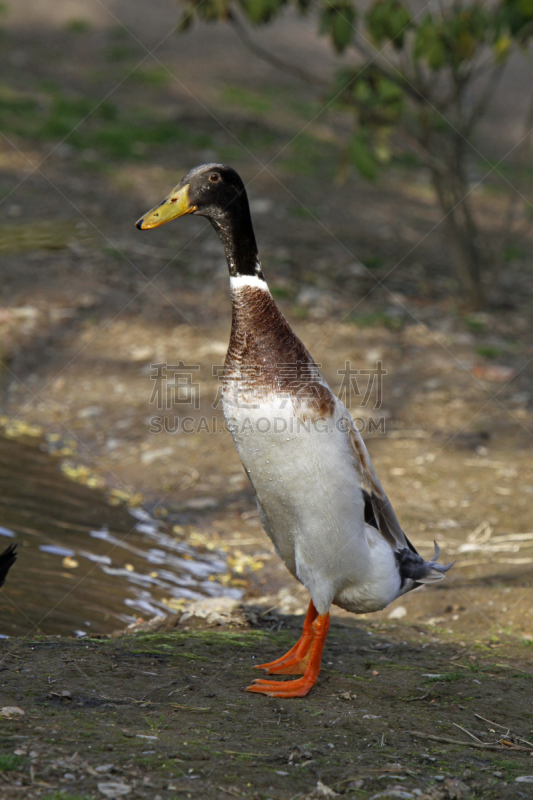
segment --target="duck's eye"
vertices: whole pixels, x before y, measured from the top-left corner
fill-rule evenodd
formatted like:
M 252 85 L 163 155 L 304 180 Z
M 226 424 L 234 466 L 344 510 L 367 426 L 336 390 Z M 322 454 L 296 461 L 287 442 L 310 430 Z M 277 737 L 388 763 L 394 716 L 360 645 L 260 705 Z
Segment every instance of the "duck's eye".
M 217 173 L 212 173 L 209 178 L 210 181 L 213 182 L 218 182 L 220 179 L 220 175 Z

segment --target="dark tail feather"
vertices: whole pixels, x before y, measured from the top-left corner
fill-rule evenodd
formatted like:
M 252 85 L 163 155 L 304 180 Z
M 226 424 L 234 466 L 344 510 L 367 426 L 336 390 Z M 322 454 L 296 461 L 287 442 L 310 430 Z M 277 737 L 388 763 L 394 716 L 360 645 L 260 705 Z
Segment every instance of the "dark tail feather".
M 16 548 L 16 544 L 10 544 L 0 555 L 0 587 L 3 586 L 9 570 L 15 562 L 17 557 Z
M 424 584 L 436 582 L 444 579 L 446 572 L 452 567 L 455 562 L 445 565 L 440 564 L 437 560 L 440 554 L 440 549 L 435 541 L 435 550 L 431 560 L 426 562 L 422 557 L 407 548 L 396 551 L 395 554 L 398 564 L 402 585 L 408 580 L 412 580 L 417 584 Z

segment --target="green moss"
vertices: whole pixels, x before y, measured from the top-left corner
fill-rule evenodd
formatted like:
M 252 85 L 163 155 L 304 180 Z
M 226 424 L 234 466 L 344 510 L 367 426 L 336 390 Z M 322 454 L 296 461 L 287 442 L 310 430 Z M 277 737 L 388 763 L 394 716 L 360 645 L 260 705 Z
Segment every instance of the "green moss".
M 171 76 L 168 70 L 161 66 L 157 66 L 147 68 L 139 67 L 128 74 L 129 79 L 139 83 L 154 87 L 159 86 L 164 86 L 168 84 Z
M 274 284 L 270 284 L 269 286 L 271 293 L 275 298 L 285 299 L 291 297 L 293 293 L 286 287 L 281 285 Z
M 172 121 L 154 121 L 148 123 L 126 118 L 105 126 L 102 126 L 87 137 L 87 145 L 102 151 L 105 155 L 117 158 L 130 158 L 141 157 L 147 154 L 151 148 L 176 143 L 191 145 L 198 148 L 206 148 L 211 146 L 212 141 L 209 136 L 192 132 L 182 128 Z
M 81 33 L 85 33 L 91 30 L 92 27 L 90 22 L 86 19 L 80 18 L 72 18 L 66 22 L 65 26 L 65 30 L 70 33 L 80 34 Z
M 167 647 L 172 645 L 189 644 L 194 641 L 216 645 L 250 647 L 255 646 L 262 641 L 269 641 L 282 644 L 288 638 L 286 634 L 275 634 L 258 630 L 242 632 L 221 631 L 217 632 L 207 630 L 187 633 L 159 634 L 140 634 L 130 638 L 137 642 L 149 642 L 154 645 L 160 644 L 162 647 L 165 642 Z
M 35 116 L 38 110 L 38 105 L 35 99 L 22 93 L 18 93 L 14 92 L 5 86 L 0 86 L 0 119 L 4 128 L 7 125 L 9 131 L 13 132 L 13 126 L 9 126 L 9 122 L 13 121 L 16 117 L 22 122 Z
M 420 167 L 422 163 L 419 157 L 412 153 L 404 152 L 406 153 L 397 153 L 393 154 L 392 161 L 393 165 L 404 166 L 402 167 L 413 168 Z
M 130 40 L 130 35 L 125 27 L 120 24 L 118 24 L 110 28 L 109 28 L 107 32 L 108 38 L 114 42 L 122 42 Z
M 496 358 L 501 355 L 501 348 L 495 346 L 487 345 L 481 345 L 476 348 L 476 353 L 481 356 L 488 359 L 492 359 Z
M 421 682 L 423 683 L 448 682 L 452 682 L 460 680 L 465 677 L 460 673 L 443 673 L 432 677 L 427 678 Z
M 135 758 L 135 762 L 138 767 L 148 769 L 153 769 L 159 766 L 158 760 L 156 755 L 152 756 L 138 756 Z
M 152 149 L 175 143 L 179 143 L 199 148 L 206 148 L 212 145 L 211 137 L 179 126 L 174 121 L 154 118 L 154 114 L 140 108 L 120 114 L 116 105 L 108 101 L 100 102 L 95 98 L 69 96 L 50 89 L 48 98 L 44 101 L 21 93 L 15 93 L 0 85 L 0 128 L 6 133 L 36 140 L 63 140 L 76 149 L 95 151 L 104 158 L 142 158 L 152 153 Z M 155 71 L 145 71 L 144 76 L 150 75 L 152 79 L 159 79 Z
M 59 790 L 52 793 L 44 795 L 41 800 L 91 800 L 90 796 L 77 794 L 73 795 L 68 792 L 61 790 Z
M 236 146 L 232 145 L 223 145 L 218 148 L 218 152 L 221 162 L 226 163 L 230 163 L 238 161 L 241 157 L 242 153 L 242 149 Z
M 138 56 L 139 52 L 137 48 L 127 44 L 113 44 L 106 49 L 105 56 L 108 61 L 115 62 L 128 60 Z
M 112 257 L 118 261 L 128 260 L 123 252 L 117 248 L 111 245 L 104 245 L 102 248 L 102 252 Z
M 478 333 L 484 331 L 486 326 L 485 322 L 481 320 L 476 317 L 465 317 L 463 321 L 465 326 L 469 330 L 474 333 Z
M 519 763 L 503 758 L 495 756 L 490 756 L 489 760 L 494 769 L 501 771 L 505 770 L 506 771 L 512 774 L 523 771 L 523 767 Z
M 258 125 L 242 125 L 236 127 L 234 132 L 237 140 L 243 147 L 251 151 L 258 151 L 272 146 L 277 140 L 277 135 L 272 131 Z M 239 157 L 242 157 L 242 148 L 239 152 Z
M 311 209 L 306 206 L 297 205 L 290 208 L 289 211 L 290 216 L 299 218 L 310 219 L 315 219 L 317 214 L 317 210 L 312 208 Z
M 304 133 L 294 139 L 281 157 L 280 162 L 285 170 L 292 173 L 313 177 L 320 173 L 332 178 L 338 162 L 338 149 L 332 144 L 308 133 Z
M 385 259 L 379 256 L 368 256 L 362 260 L 366 267 L 370 269 L 377 269 L 385 265 Z
M 399 330 L 403 328 L 403 321 L 384 312 L 377 311 L 364 314 L 354 314 L 349 317 L 349 321 L 358 326 L 359 327 L 371 327 L 382 326 L 392 330 Z
M 305 307 L 301 306 L 294 306 L 291 310 L 291 314 L 295 319 L 299 319 L 304 320 L 309 318 L 309 309 Z
M 8 771 L 17 770 L 21 768 L 25 761 L 24 757 L 12 754 L 0 754 L 0 771 Z
M 523 250 L 515 245 L 510 245 L 506 247 L 503 253 L 503 261 L 507 263 L 523 258 L 525 254 Z
M 76 221 L 55 221 L 52 225 L 48 222 L 35 222 L 0 226 L 0 253 L 17 252 L 23 252 L 35 250 L 60 250 L 66 248 L 69 242 L 77 237 Z
M 226 85 L 222 91 L 222 98 L 224 102 L 239 107 L 257 114 L 269 114 L 272 108 L 272 101 L 259 92 L 253 92 L 236 85 Z

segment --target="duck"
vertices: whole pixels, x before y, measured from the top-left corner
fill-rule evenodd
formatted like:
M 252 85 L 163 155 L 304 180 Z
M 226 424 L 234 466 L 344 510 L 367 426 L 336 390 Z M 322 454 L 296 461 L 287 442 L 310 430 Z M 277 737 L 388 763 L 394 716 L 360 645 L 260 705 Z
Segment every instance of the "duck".
M 280 698 L 304 697 L 317 684 L 332 604 L 359 615 L 381 610 L 400 596 L 423 585 L 441 581 L 453 564 L 440 565 L 438 544 L 429 562 L 419 555 L 403 531 L 373 467 L 367 448 L 346 406 L 333 394 L 308 350 L 292 330 L 269 290 L 260 260 L 245 185 L 236 171 L 227 165 L 212 163 L 199 165 L 188 172 L 166 198 L 136 222 L 138 230 L 153 229 L 185 215 L 203 216 L 208 219 L 220 239 L 228 263 L 232 313 L 231 333 L 223 373 L 223 413 L 256 498 L 260 522 L 289 571 L 309 591 L 310 599 L 300 638 L 289 651 L 276 660 L 255 666 L 276 678 L 257 678 L 244 691 Z
M 4 585 L 8 572 L 15 562 L 17 557 L 16 548 L 16 544 L 10 544 L 5 550 L 0 553 L 0 588 Z

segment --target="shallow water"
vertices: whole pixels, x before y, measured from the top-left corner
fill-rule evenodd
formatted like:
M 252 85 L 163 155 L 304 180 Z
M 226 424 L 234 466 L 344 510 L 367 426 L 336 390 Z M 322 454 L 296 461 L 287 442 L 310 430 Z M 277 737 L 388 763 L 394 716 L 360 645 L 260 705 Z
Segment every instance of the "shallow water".
M 0 635 L 75 634 L 106 633 L 123 627 L 140 616 L 151 618 L 154 614 L 167 615 L 173 613 L 163 601 L 182 598 L 192 599 L 210 596 L 241 596 L 240 590 L 224 587 L 213 577 L 227 571 L 225 554 L 196 548 L 172 534 L 169 528 L 143 510 L 110 505 L 103 491 L 73 482 L 60 471 L 58 459 L 36 447 L 0 437 L 0 552 L 13 540 L 18 544 L 18 557 L 0 594 Z

